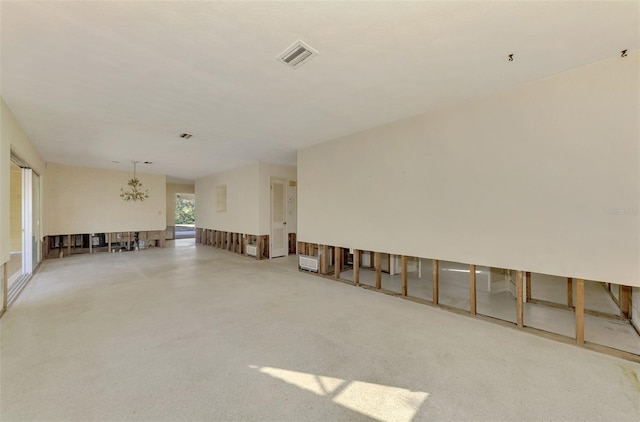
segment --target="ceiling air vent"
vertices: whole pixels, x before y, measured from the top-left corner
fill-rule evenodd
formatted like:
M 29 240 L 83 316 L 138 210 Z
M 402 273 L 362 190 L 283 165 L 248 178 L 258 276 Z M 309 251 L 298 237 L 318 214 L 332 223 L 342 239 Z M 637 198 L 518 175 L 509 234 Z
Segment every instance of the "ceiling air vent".
M 301 41 L 297 41 L 297 42 L 280 54 L 277 59 L 282 62 L 286 65 L 294 69 L 296 69 L 305 63 L 309 61 L 319 53 Z

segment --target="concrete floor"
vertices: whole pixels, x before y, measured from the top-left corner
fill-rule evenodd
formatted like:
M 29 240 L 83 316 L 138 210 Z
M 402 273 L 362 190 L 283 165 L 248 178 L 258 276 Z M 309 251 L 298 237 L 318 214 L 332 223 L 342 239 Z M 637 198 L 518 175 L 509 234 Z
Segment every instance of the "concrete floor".
M 1 336 L 0 387 L 2 420 L 390 420 L 597 420 L 636 421 L 640 419 L 640 365 L 493 324 L 298 272 L 294 257 L 257 261 L 205 246 L 195 246 L 193 240 L 176 240 L 167 247 L 127 253 L 83 255 L 45 261 L 18 300 L 0 320 Z

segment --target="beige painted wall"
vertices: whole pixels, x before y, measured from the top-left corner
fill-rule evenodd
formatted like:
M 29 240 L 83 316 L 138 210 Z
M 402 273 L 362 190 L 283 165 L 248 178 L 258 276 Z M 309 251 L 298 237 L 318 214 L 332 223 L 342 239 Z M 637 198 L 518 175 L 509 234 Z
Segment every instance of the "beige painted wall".
M 640 52 L 634 51 L 625 58 L 616 57 L 450 108 L 376 128 L 298 151 L 298 236 L 300 240 L 335 245 L 596 280 L 640 286 L 640 115 L 639 96 Z
M 49 163 L 47 171 L 47 198 L 47 234 L 52 235 L 62 234 L 129 231 L 165 230 L 166 222 L 166 176 L 160 175 L 138 173 L 138 177 L 149 192 L 149 198 L 142 202 L 125 202 L 119 196 L 121 187 L 127 187 L 127 181 L 132 177 L 132 173 L 112 170 L 71 166 Z
M 259 193 L 260 197 L 259 212 L 259 235 L 270 234 L 271 202 L 270 189 L 271 177 L 280 178 L 289 181 L 297 181 L 297 170 L 295 166 L 290 166 L 259 162 L 260 169 L 259 174 Z M 288 196 L 287 207 L 287 229 L 289 233 L 295 233 L 297 229 L 297 222 L 295 198 L 292 194 L 296 193 L 287 187 Z
M 259 164 L 258 162 L 249 165 L 218 173 L 198 179 L 195 184 L 196 206 L 196 226 L 201 228 L 221 230 L 240 233 L 259 234 L 258 219 L 259 197 Z M 227 185 L 227 212 L 217 212 L 217 186 Z
M 12 163 L 10 174 L 10 252 L 21 252 L 22 250 L 22 199 L 22 172 L 21 168 Z
M 195 193 L 195 184 L 184 184 L 166 183 L 166 226 L 175 226 L 175 197 L 177 193 Z
M 46 165 L 25 133 L 11 111 L 2 98 L 0 98 L 0 263 L 5 263 L 9 260 L 10 244 L 10 157 L 12 152 L 33 168 L 41 177 L 41 188 L 46 180 Z M 41 209 L 41 219 L 44 227 L 47 222 L 42 220 L 43 213 Z M 41 199 L 46 203 L 46 195 Z

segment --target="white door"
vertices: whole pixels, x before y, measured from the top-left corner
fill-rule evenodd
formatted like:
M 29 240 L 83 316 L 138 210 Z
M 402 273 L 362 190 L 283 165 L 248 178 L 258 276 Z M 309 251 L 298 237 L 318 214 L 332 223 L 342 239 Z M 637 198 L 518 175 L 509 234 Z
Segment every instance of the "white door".
M 270 253 L 271 258 L 284 256 L 288 256 L 288 234 L 286 224 L 286 191 L 285 180 L 277 179 L 271 179 L 271 233 L 270 238 L 271 242 Z

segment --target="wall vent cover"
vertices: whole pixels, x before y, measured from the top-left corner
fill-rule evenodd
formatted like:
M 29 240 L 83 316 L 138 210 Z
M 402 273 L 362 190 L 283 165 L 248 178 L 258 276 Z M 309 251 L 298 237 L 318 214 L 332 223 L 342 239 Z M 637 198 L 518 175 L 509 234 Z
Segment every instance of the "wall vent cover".
M 283 63 L 292 69 L 296 69 L 309 61 L 319 53 L 301 41 L 297 41 L 276 58 L 277 60 Z

